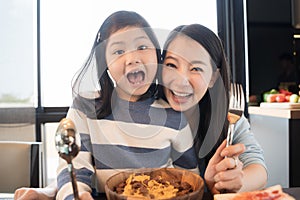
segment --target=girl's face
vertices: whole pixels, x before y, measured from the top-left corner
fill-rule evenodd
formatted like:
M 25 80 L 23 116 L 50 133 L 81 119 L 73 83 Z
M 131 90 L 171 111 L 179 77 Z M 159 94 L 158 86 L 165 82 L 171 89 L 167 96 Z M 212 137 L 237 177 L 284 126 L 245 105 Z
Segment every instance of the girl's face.
M 213 73 L 210 56 L 206 50 L 199 43 L 188 37 L 181 35 L 175 38 L 170 44 L 167 50 L 166 56 L 164 60 L 162 73 L 162 77 L 164 86 L 164 91 L 167 99 L 170 105 L 174 110 L 181 111 L 186 111 L 198 104 L 206 92 L 208 88 L 212 78 Z
M 108 66 L 109 71 L 111 75 L 116 82 L 116 90 L 120 98 L 131 101 L 135 101 L 139 99 L 139 97 L 147 91 L 155 76 L 157 69 L 157 59 L 156 50 L 153 44 L 143 29 L 134 27 L 130 27 L 119 30 L 111 35 L 108 41 L 106 51 L 106 59 Z

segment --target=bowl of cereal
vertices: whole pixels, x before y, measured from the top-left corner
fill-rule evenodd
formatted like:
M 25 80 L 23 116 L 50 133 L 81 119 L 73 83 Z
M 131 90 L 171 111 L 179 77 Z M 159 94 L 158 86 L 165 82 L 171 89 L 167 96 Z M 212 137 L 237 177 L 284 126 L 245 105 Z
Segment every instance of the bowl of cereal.
M 174 168 L 162 168 L 158 169 L 135 169 L 133 170 L 120 172 L 112 176 L 108 179 L 106 183 L 105 188 L 106 195 L 108 200 L 131 200 L 152 199 L 167 200 L 171 199 L 178 200 L 201 200 L 203 195 L 204 189 L 204 182 L 202 178 L 198 175 L 192 172 L 185 170 Z

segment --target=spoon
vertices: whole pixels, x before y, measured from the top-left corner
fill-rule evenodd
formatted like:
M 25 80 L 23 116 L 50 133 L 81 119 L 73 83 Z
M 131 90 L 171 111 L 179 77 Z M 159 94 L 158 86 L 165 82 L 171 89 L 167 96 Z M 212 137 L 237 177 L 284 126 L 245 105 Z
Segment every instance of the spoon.
M 76 177 L 73 166 L 72 161 L 77 155 L 80 149 L 80 145 L 78 145 L 79 143 L 76 139 L 76 129 L 74 123 L 69 119 L 63 118 L 60 122 L 58 127 L 56 131 L 55 140 L 55 145 L 60 157 L 64 159 L 68 164 L 68 169 L 71 178 L 74 197 L 75 200 L 79 200 L 77 184 Z

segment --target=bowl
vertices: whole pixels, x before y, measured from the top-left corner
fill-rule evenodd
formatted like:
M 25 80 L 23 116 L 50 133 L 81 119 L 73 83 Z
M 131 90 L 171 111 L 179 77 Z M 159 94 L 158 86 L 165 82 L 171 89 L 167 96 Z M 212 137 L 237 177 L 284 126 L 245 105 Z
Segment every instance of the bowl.
M 130 200 L 153 199 L 161 199 L 168 200 L 166 199 L 183 200 L 201 200 L 203 196 L 204 190 L 204 182 L 202 178 L 198 175 L 194 173 L 187 170 L 180 169 L 174 168 L 159 168 L 151 169 L 145 168 L 147 169 L 136 169 L 127 171 L 123 171 L 116 174 L 110 177 L 106 182 L 105 189 L 106 195 L 108 200 Z M 157 181 L 166 185 L 171 185 L 172 189 L 174 185 L 177 190 L 170 189 L 172 190 L 172 194 L 176 193 L 176 196 L 170 197 L 166 197 L 165 195 L 169 194 L 170 190 L 162 192 L 160 190 L 159 196 L 153 196 L 153 194 L 149 194 L 154 191 L 152 186 L 151 192 L 149 192 L 149 187 L 145 193 L 145 188 L 142 193 L 137 196 L 132 194 L 132 189 L 130 194 L 126 195 L 123 193 L 126 180 L 132 179 L 132 176 L 141 177 L 140 175 L 150 176 L 150 180 L 159 180 Z M 137 181 L 131 181 L 132 183 Z

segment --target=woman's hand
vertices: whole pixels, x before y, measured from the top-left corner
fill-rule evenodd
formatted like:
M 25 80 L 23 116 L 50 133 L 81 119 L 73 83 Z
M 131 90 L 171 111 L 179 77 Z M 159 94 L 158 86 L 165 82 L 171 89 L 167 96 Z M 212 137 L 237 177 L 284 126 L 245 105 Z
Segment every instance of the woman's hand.
M 217 194 L 223 191 L 230 192 L 238 192 L 242 188 L 243 184 L 243 179 L 244 175 L 243 168 L 243 163 L 239 161 L 238 156 L 245 151 L 245 146 L 242 144 L 237 144 L 226 147 L 226 139 L 218 148 L 214 155 L 210 160 L 206 169 L 204 177 L 208 187 L 213 194 Z

